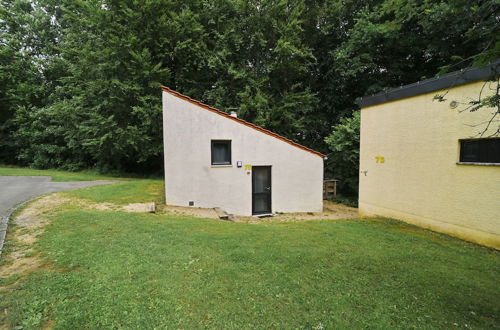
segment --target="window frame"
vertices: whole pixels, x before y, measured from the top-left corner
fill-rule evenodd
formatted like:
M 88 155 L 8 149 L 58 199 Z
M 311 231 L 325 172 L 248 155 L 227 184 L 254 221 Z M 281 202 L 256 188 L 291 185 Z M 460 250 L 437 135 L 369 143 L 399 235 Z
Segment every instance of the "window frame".
M 464 143 L 470 142 L 490 140 L 496 140 L 498 144 L 499 142 L 500 144 L 500 137 L 490 137 L 486 138 L 475 138 L 463 139 L 459 139 L 459 157 L 457 164 L 462 165 L 483 165 L 500 166 L 500 162 L 481 161 L 481 160 L 468 161 L 464 160 Z M 478 151 L 478 156 L 480 156 L 480 151 Z
M 217 139 L 212 139 L 211 142 L 211 165 L 214 166 L 232 166 L 232 142 L 231 140 Z M 228 156 L 229 162 L 214 162 L 214 144 L 218 144 L 216 143 L 223 143 L 228 145 L 228 151 L 229 155 Z

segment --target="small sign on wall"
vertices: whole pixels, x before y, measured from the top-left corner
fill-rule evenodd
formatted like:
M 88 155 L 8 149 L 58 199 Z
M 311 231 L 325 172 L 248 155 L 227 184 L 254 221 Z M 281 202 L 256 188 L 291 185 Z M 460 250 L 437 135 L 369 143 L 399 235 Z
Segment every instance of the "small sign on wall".
M 247 175 L 250 175 L 251 173 L 252 165 L 246 164 L 245 166 L 244 164 L 244 168 L 245 170 Z
M 385 157 L 381 156 L 375 156 L 375 159 L 376 163 L 385 163 Z

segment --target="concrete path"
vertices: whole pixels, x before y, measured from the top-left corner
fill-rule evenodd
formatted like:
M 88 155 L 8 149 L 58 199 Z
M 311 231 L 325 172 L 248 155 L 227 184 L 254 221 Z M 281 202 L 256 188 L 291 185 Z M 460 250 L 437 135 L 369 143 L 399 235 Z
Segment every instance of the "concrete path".
M 24 202 L 43 194 L 92 186 L 106 184 L 115 183 L 112 181 L 89 181 L 67 182 L 52 182 L 51 177 L 37 176 L 0 176 L 0 255 L 3 244 L 7 228 L 8 219 L 14 208 Z

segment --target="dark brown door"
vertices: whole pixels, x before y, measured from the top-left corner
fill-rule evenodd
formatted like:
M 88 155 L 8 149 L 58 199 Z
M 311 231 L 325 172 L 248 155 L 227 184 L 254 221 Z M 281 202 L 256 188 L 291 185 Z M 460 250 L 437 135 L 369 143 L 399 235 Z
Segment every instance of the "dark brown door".
M 272 212 L 271 205 L 271 166 L 252 166 L 252 214 L 256 215 L 263 214 L 269 214 Z

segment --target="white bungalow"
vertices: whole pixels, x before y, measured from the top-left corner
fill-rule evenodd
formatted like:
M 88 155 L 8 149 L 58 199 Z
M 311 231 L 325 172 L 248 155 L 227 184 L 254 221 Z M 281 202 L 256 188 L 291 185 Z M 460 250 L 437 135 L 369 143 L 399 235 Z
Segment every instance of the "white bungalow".
M 238 118 L 235 113 L 229 114 L 199 102 L 163 86 L 163 116 L 166 204 L 171 205 L 211 208 L 218 207 L 229 213 L 240 215 L 266 215 L 278 212 L 322 212 L 323 159 L 324 155 L 265 129 Z

